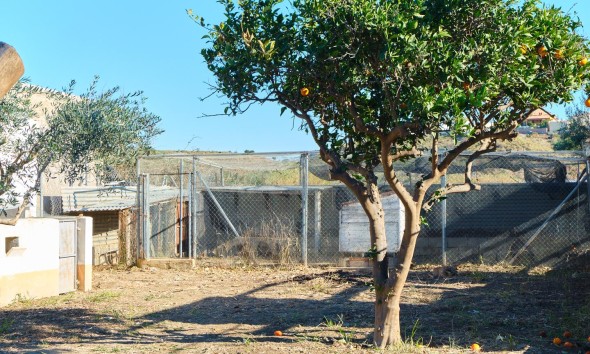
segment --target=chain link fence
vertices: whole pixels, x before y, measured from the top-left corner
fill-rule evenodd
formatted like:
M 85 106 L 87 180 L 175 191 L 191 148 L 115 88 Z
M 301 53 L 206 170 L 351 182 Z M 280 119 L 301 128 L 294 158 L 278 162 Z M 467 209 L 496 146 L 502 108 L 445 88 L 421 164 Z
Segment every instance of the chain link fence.
M 354 197 L 345 187 L 330 180 L 327 166 L 320 160 L 317 153 L 290 153 L 238 154 L 156 155 L 142 158 L 138 164 L 138 254 L 144 258 L 195 257 L 224 257 L 254 264 L 350 264 L 349 260 L 360 259 L 369 248 L 367 222 Z M 572 254 L 589 248 L 589 208 L 586 175 L 586 159 L 575 153 L 493 153 L 479 158 L 473 165 L 473 181 L 481 185 L 481 191 L 450 195 L 424 215 L 426 221 L 417 245 L 415 259 L 417 263 L 439 263 L 482 262 L 487 264 L 510 263 L 530 266 L 551 265 L 566 261 Z M 399 177 L 409 186 L 418 182 L 429 166 L 428 156 L 396 165 Z M 392 194 L 386 194 L 386 205 L 388 238 L 403 229 L 403 211 Z M 462 183 L 466 157 L 461 156 L 450 168 L 445 180 L 449 183 Z M 389 189 L 380 175 L 381 189 L 386 193 Z
M 590 239 L 588 233 L 589 210 L 586 159 L 579 154 L 569 153 L 496 153 L 483 156 L 474 163 L 473 172 L 475 182 L 481 184 L 481 190 L 451 195 L 425 215 L 428 225 L 423 228 L 416 256 L 416 261 L 442 263 L 446 259 L 447 263 L 478 262 L 489 264 L 505 263 L 529 266 L 555 266 L 579 252 L 590 249 Z M 458 183 L 463 178 L 462 171 L 467 157 L 461 157 L 452 166 L 447 177 L 448 183 Z

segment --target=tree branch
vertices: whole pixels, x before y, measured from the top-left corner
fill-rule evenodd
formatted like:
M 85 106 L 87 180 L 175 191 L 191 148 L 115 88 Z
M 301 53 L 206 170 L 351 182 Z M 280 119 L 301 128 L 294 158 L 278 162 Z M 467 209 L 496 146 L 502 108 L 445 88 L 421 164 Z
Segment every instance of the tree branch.
M 448 168 L 455 158 L 472 146 L 481 141 L 486 139 L 501 140 L 510 139 L 516 137 L 517 133 L 514 133 L 514 129 L 518 126 L 518 121 L 513 121 L 508 129 L 498 132 L 488 131 L 490 132 L 483 132 L 475 136 L 468 139 L 461 143 L 449 152 L 448 154 L 439 165 L 436 170 L 440 176 L 440 173 L 445 173 Z M 431 177 L 437 177 L 435 176 L 428 176 Z
M 475 160 L 484 154 L 496 151 L 497 146 L 495 139 L 489 139 L 483 142 L 482 147 L 477 151 L 470 155 L 466 162 L 464 176 L 464 183 L 457 185 L 450 185 L 444 186 L 436 191 L 424 204 L 422 209 L 426 211 L 430 211 L 433 205 L 441 198 L 451 194 L 468 192 L 474 190 L 480 190 L 481 186 L 472 182 L 472 165 Z
M 30 190 L 26 192 L 23 196 L 23 200 L 16 212 L 15 216 L 9 219 L 0 219 L 0 225 L 6 225 L 13 226 L 17 223 L 25 209 L 28 204 L 29 204 L 30 200 L 29 200 L 32 195 L 33 190 L 30 189 Z

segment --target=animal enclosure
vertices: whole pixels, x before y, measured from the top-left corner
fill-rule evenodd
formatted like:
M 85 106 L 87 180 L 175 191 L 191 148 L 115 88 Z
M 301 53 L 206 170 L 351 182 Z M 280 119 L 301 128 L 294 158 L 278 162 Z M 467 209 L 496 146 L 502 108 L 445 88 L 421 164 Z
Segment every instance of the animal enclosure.
M 345 187 L 329 180 L 329 171 L 316 153 L 232 154 L 210 154 L 188 155 L 156 155 L 140 159 L 138 166 L 139 195 L 138 250 L 140 257 L 155 258 L 235 257 L 244 262 L 267 263 L 347 264 L 345 260 L 365 255 L 356 248 L 353 253 L 340 247 L 343 227 L 351 222 L 344 210 L 357 201 Z M 477 160 L 473 167 L 475 182 L 481 184 L 481 190 L 463 194 L 453 194 L 424 214 L 425 222 L 418 242 L 415 259 L 419 263 L 483 262 L 487 264 L 550 265 L 566 261 L 571 254 L 587 249 L 590 242 L 588 230 L 589 212 L 586 159 L 577 153 L 528 153 L 498 153 L 487 155 Z M 424 172 L 428 156 L 397 165 L 398 177 L 408 184 L 416 184 Z M 459 183 L 465 161 L 461 156 L 451 168 L 446 178 L 446 183 Z M 155 205 L 149 200 L 162 193 L 174 196 Z M 381 189 L 386 193 L 389 189 L 380 175 Z

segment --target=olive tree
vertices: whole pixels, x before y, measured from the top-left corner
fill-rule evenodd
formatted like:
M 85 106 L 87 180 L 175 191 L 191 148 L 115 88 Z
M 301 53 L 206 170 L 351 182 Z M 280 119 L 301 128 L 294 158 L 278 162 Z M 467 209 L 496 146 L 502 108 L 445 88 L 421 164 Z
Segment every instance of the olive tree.
M 53 166 L 59 177 L 70 184 L 83 179 L 90 170 L 99 174 L 108 167 L 122 168 L 134 164 L 137 156 L 148 151 L 153 137 L 162 132 L 157 126 L 160 118 L 146 110 L 141 92 L 126 94 L 120 93 L 117 87 L 101 92 L 96 89 L 99 78 L 95 78 L 87 91 L 80 96 L 72 94 L 76 85 L 73 81 L 63 92 L 45 90 L 22 81 L 17 83 L 0 102 L 0 210 L 6 214 L 6 210 L 16 207 L 16 214 L 10 218 L 0 220 L 0 224 L 14 225 L 38 189 L 42 177 L 49 171 L 48 167 Z M 43 102 L 36 100 L 39 96 L 44 97 Z
M 564 102 L 572 99 L 572 91 L 583 86 L 589 80 L 585 57 L 589 45 L 578 32 L 581 24 L 557 8 L 545 8 L 538 1 L 484 0 L 292 0 L 287 3 L 279 0 L 220 0 L 225 10 L 223 23 L 211 25 L 189 10 L 189 14 L 206 30 L 207 45 L 201 53 L 216 79 L 214 90 L 228 98 L 226 114 L 239 114 L 255 103 L 275 102 L 302 122 L 302 127 L 317 143 L 321 158 L 329 166 L 332 179 L 342 182 L 354 193 L 369 219 L 375 295 L 374 342 L 379 348 L 402 342 L 400 326 L 400 301 L 421 227 L 421 213 L 446 195 L 480 189 L 471 176 L 471 165 L 478 156 L 494 150 L 498 141 L 515 137 L 515 129 L 531 110 L 551 102 Z M 388 264 L 384 209 L 375 171 L 383 168 L 385 179 L 405 207 L 405 231 L 393 265 Z M 414 158 L 425 153 L 430 155 L 430 172 L 412 186 L 403 185 L 393 162 Z M 458 156 L 468 153 L 463 184 L 447 185 L 427 194 Z M 439 140 L 442 133 L 461 138 L 445 155 L 439 153 Z M 425 141 L 431 142 L 425 152 L 418 147 Z

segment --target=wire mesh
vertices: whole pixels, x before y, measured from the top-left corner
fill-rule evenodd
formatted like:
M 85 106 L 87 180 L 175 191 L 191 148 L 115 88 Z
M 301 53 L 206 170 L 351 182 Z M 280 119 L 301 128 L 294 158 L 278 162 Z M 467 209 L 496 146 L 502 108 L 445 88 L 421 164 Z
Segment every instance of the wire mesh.
M 363 252 L 350 252 L 341 247 L 343 210 L 357 202 L 348 188 L 329 180 L 329 170 L 316 153 L 297 153 L 168 155 L 154 156 L 140 160 L 138 171 L 142 176 L 149 176 L 144 199 L 143 215 L 150 220 L 139 239 L 149 257 L 219 257 L 236 259 L 248 263 L 277 263 L 344 264 L 343 260 L 363 256 Z M 586 160 L 577 154 L 504 153 L 487 155 L 477 160 L 473 167 L 473 180 L 482 186 L 481 190 L 462 194 L 451 194 L 446 200 L 446 226 L 443 226 L 443 203 L 436 204 L 429 213 L 424 214 L 427 224 L 423 226 L 415 254 L 415 263 L 441 263 L 445 257 L 448 263 L 472 262 L 525 264 L 529 266 L 550 265 L 565 261 L 572 253 L 588 247 L 588 190 L 586 182 L 578 182 L 585 168 Z M 395 165 L 399 178 L 410 188 L 421 179 L 429 166 L 428 157 Z M 461 156 L 450 168 L 447 178 L 448 183 L 462 183 L 466 157 Z M 302 157 L 308 160 L 307 188 L 302 187 L 304 168 Z M 381 191 L 387 192 L 389 188 L 380 175 Z M 443 227 L 446 237 L 443 257 Z M 430 193 L 441 186 L 433 186 Z M 306 198 L 306 208 L 301 204 Z
M 447 260 L 451 263 L 474 262 L 490 264 L 506 263 L 530 266 L 554 266 L 581 248 L 588 248 L 588 189 L 585 180 L 580 180 L 585 168 L 586 160 L 574 154 L 493 154 L 481 160 L 476 160 L 474 167 L 474 182 L 481 184 L 481 190 L 466 193 L 449 195 L 446 201 L 446 235 Z M 441 233 L 442 205 L 438 204 L 426 216 L 428 226 L 424 227 L 416 256 L 417 262 L 440 263 L 442 258 L 436 251 L 442 248 Z M 458 184 L 464 177 L 459 174 L 459 165 L 465 162 L 459 158 L 447 179 Z

